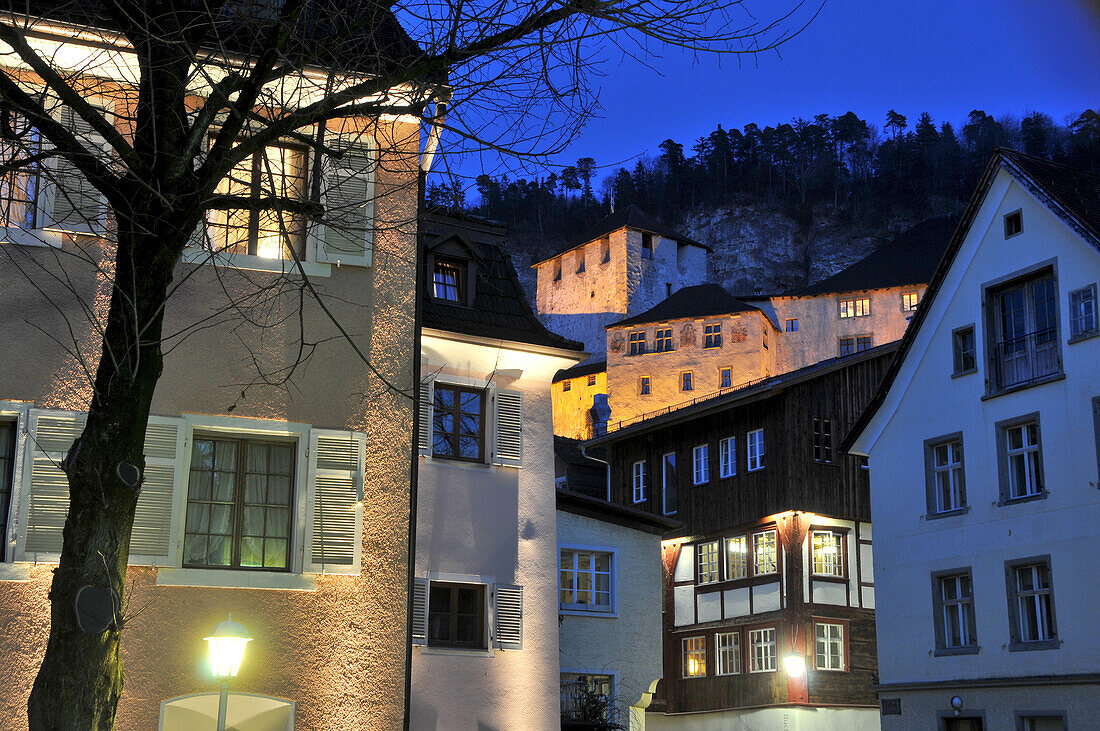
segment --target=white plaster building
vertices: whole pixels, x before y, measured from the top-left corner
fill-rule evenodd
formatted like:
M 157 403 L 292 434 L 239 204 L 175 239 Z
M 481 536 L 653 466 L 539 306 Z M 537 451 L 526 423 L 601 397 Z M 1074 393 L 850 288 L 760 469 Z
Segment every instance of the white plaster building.
M 510 262 L 499 246 L 504 227 L 471 219 L 458 220 L 426 216 L 421 308 L 421 405 L 419 417 L 419 478 L 417 499 L 410 727 L 418 731 L 475 729 L 556 728 L 559 722 L 558 610 L 556 591 L 558 561 L 550 384 L 554 373 L 584 358 L 580 345 L 545 331 L 527 305 Z
M 990 163 L 879 393 L 853 432 L 851 452 L 870 456 L 882 723 L 885 729 L 1060 729 L 1094 727 L 1100 688 L 1100 632 L 1096 629 L 1100 589 L 1092 563 L 1100 508 L 1098 469 L 1100 446 L 1100 346 L 1096 302 L 1100 268 L 1100 178 L 1012 152 L 999 152 Z

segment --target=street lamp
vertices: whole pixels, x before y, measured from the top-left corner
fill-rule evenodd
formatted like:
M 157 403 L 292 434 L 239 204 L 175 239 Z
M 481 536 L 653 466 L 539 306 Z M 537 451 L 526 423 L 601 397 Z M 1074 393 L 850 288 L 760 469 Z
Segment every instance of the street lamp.
M 220 690 L 217 731 L 225 731 L 228 696 L 228 679 L 237 676 L 246 646 L 251 639 L 245 627 L 239 623 L 232 620 L 231 613 L 228 618 L 216 626 L 210 636 L 204 638 L 208 643 L 211 670 L 213 677 L 220 680 Z
M 805 672 L 806 667 L 805 658 L 799 654 L 792 652 L 784 657 L 784 667 L 789 677 L 794 678 L 801 678 Z

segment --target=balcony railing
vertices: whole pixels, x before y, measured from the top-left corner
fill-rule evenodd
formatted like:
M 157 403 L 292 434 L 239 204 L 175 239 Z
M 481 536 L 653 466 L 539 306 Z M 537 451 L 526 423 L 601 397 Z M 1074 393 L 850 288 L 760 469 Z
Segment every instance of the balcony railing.
M 1048 328 L 997 342 L 993 356 L 993 365 L 998 389 L 1008 388 L 1060 373 L 1061 369 L 1061 353 L 1055 328 Z

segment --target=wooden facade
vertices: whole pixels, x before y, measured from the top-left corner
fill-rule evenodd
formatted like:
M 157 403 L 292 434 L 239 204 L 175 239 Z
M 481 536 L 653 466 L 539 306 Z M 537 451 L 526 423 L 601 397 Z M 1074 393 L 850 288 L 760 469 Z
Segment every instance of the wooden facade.
M 664 677 L 651 711 L 686 713 L 784 705 L 874 707 L 877 670 L 868 475 L 860 460 L 840 453 L 838 446 L 873 395 L 897 348 L 891 345 L 803 369 L 628 428 L 597 441 L 609 446 L 612 501 L 682 521 L 682 527 L 666 534 L 664 545 Z M 763 429 L 764 466 L 749 470 L 748 433 Z M 785 673 L 784 658 L 792 653 L 805 659 L 806 673 L 798 679 Z M 705 648 L 705 671 L 691 678 L 688 664 L 698 673 L 699 655 L 685 655 L 685 639 L 692 639 L 691 648 Z M 821 646 L 833 648 L 841 668 L 817 667 Z M 635 463 L 645 463 L 644 498 L 635 503 Z M 720 440 L 733 439 L 735 473 L 723 476 L 729 469 Z M 676 483 L 676 512 L 665 511 L 668 496 L 661 493 L 666 482 Z M 663 471 L 667 454 L 675 454 L 675 478 L 667 480 Z M 834 633 L 832 642 L 817 645 L 817 632 Z M 706 480 L 700 469 L 702 445 L 706 445 Z M 772 638 L 774 643 L 758 642 L 755 661 L 751 639 Z M 723 642 L 723 667 L 719 667 L 719 634 Z M 815 548 L 815 531 L 828 546 Z M 718 567 L 707 561 L 717 554 Z M 766 552 L 774 539 L 774 555 Z

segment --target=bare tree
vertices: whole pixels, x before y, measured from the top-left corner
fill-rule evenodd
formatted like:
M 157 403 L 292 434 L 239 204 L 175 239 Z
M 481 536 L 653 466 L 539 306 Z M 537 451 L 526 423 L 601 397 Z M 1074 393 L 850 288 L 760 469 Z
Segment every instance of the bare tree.
M 97 334 L 92 348 L 74 336 L 65 344 L 85 369 L 92 391 L 86 425 L 63 464 L 69 483 L 69 507 L 60 562 L 50 591 L 51 625 L 47 648 L 29 703 L 30 726 L 37 729 L 112 728 L 122 687 L 119 621 L 98 635 L 79 632 L 73 612 L 74 590 L 83 585 L 107 586 L 122 596 L 151 402 L 170 345 L 218 320 L 237 320 L 244 331 L 262 331 L 270 302 L 289 296 L 330 311 L 304 266 L 304 226 L 356 230 L 363 194 L 343 202 L 333 192 L 378 158 L 357 153 L 364 120 L 407 114 L 446 130 L 451 149 L 487 149 L 528 156 L 559 151 L 573 138 L 596 103 L 589 79 L 594 62 L 625 53 L 648 61 L 663 46 L 688 52 L 751 53 L 774 48 L 800 31 L 818 9 L 795 2 L 784 12 L 759 21 L 738 2 L 703 0 L 357 0 L 162 0 L 30 0 L 5 6 L 0 22 L 0 142 L 6 222 L 11 227 L 27 212 L 36 179 L 56 178 L 52 215 L 68 233 L 58 253 L 95 269 L 106 286 L 102 312 L 84 296 L 83 312 Z M 288 261 L 298 276 L 254 287 L 225 287 L 225 309 L 176 332 L 164 332 L 166 306 L 187 277 L 178 266 L 186 251 L 198 249 L 213 257 L 240 252 Z M 254 383 L 292 388 L 295 371 L 316 345 L 302 332 L 297 360 L 273 370 L 257 358 Z M 288 140 L 307 152 L 311 173 L 305 184 L 289 173 L 305 163 L 286 154 Z M 27 277 L 60 279 L 28 260 L 21 266 Z M 336 330 L 355 348 L 354 337 L 337 321 Z M 326 169 L 337 182 L 326 189 Z

